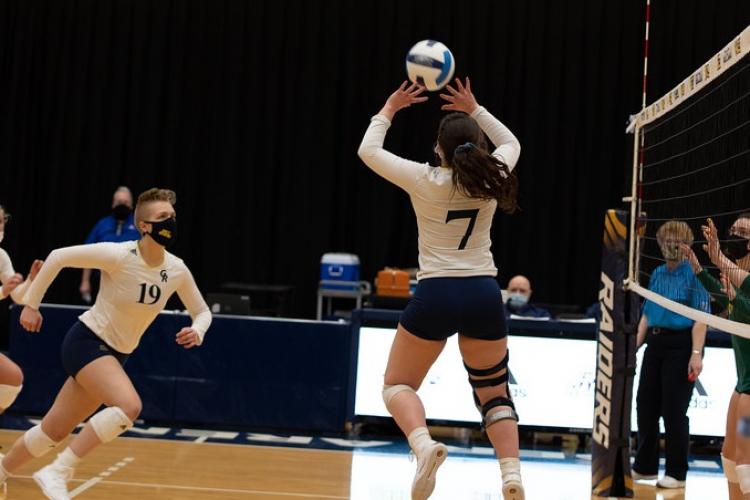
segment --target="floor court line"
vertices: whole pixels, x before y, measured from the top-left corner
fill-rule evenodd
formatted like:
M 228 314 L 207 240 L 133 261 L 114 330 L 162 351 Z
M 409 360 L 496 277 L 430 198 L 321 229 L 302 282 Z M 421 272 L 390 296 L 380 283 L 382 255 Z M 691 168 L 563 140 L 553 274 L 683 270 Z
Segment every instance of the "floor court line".
M 91 478 L 70 492 L 69 495 L 72 499 L 73 498 L 87 490 L 103 480 L 103 478 L 99 476 Z
M 107 477 L 123 468 L 134 461 L 134 457 L 125 457 L 98 474 L 98 476 L 91 478 L 69 493 L 71 498 L 75 497 L 81 493 L 89 489 Z
M 307 498 L 334 499 L 338 500 L 343 499 L 349 500 L 350 496 L 338 496 L 308 493 L 297 493 L 277 491 L 256 490 L 242 489 L 218 488 L 179 485 L 156 483 L 120 481 L 107 480 L 98 476 L 88 480 L 78 479 L 73 479 L 69 482 L 82 482 L 82 484 L 70 493 L 71 498 L 83 492 L 82 487 L 91 483 L 86 489 L 96 484 L 136 487 L 139 488 L 156 488 L 186 491 L 202 491 L 212 493 L 224 493 L 257 495 L 265 495 L 286 497 Z M 18 479 L 28 479 L 33 480 L 32 476 L 24 475 L 14 475 L 13 478 Z

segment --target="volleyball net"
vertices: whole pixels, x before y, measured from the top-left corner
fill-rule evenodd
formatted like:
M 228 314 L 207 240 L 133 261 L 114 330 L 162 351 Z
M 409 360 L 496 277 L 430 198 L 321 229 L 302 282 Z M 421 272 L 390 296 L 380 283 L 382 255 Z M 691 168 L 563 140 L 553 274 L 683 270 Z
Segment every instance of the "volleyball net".
M 677 314 L 744 338 L 750 338 L 750 317 L 743 318 L 743 307 L 735 307 L 735 299 L 747 291 L 750 298 L 750 278 L 743 283 L 744 271 L 750 270 L 750 56 L 750 25 L 713 57 L 665 95 L 643 109 L 634 122 L 634 152 L 629 241 L 627 288 L 644 298 Z M 712 222 L 719 243 L 707 248 L 709 241 L 715 241 L 711 234 L 705 236 L 703 227 L 709 227 Z M 711 252 L 711 248 L 719 248 L 721 253 Z

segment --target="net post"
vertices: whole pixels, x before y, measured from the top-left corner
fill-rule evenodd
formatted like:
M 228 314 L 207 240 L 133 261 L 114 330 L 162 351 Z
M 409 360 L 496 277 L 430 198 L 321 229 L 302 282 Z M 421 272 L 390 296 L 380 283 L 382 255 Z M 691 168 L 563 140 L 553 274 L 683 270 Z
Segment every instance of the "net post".
M 610 209 L 606 214 L 599 299 L 601 316 L 598 326 L 597 349 L 597 364 L 593 423 L 592 430 L 592 493 L 596 496 L 634 497 L 630 466 L 630 421 L 633 381 L 635 370 L 635 350 L 638 307 L 637 296 L 625 288 L 629 249 L 628 212 Z

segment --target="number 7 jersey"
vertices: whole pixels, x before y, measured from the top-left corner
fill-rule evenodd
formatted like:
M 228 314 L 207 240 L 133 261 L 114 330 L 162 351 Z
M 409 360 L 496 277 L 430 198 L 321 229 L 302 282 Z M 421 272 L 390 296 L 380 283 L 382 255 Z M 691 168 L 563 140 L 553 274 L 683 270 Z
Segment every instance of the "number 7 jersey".
M 454 187 L 452 176 L 452 169 L 406 160 L 383 149 L 383 143 L 391 121 L 381 115 L 375 115 L 372 120 L 359 149 L 359 156 L 375 172 L 403 189 L 409 194 L 416 215 L 419 235 L 419 268 L 418 279 L 443 277 L 496 276 L 497 272 L 491 251 L 490 229 L 497 204 L 496 200 L 481 200 L 467 197 Z M 513 170 L 520 154 L 520 145 L 513 133 L 483 107 L 478 107 L 472 115 L 496 147 L 492 154 Z
M 82 322 L 114 349 L 123 353 L 130 353 L 136 348 L 143 333 L 163 309 L 173 293 L 177 293 L 193 319 L 193 327 L 202 339 L 211 322 L 211 314 L 196 285 L 192 275 L 183 261 L 167 251 L 161 264 L 153 267 L 146 264 L 139 252 L 137 240 L 120 243 L 101 243 L 56 249 L 50 254 L 36 279 L 32 283 L 25 297 L 26 304 L 37 309 L 48 287 L 62 268 L 66 267 L 100 269 L 102 273 L 99 293 L 94 306 L 79 317 Z

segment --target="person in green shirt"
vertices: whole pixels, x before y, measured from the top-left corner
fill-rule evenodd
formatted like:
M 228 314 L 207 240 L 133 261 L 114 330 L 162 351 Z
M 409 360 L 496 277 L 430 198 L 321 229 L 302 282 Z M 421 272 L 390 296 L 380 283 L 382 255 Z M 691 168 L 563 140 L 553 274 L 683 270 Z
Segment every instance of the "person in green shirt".
M 729 231 L 729 235 L 722 250 L 717 230 L 712 220 L 708 219 L 702 230 L 707 242 L 703 247 L 712 262 L 720 271 L 719 280 L 701 266 L 692 250 L 683 244 L 683 250 L 699 280 L 720 305 L 726 309 L 730 320 L 750 324 L 750 213 L 739 214 Z M 750 499 L 750 339 L 733 334 L 731 340 L 735 356 L 738 381 L 731 398 L 727 414 L 726 434 L 722 450 L 722 463 L 728 482 L 730 500 Z

